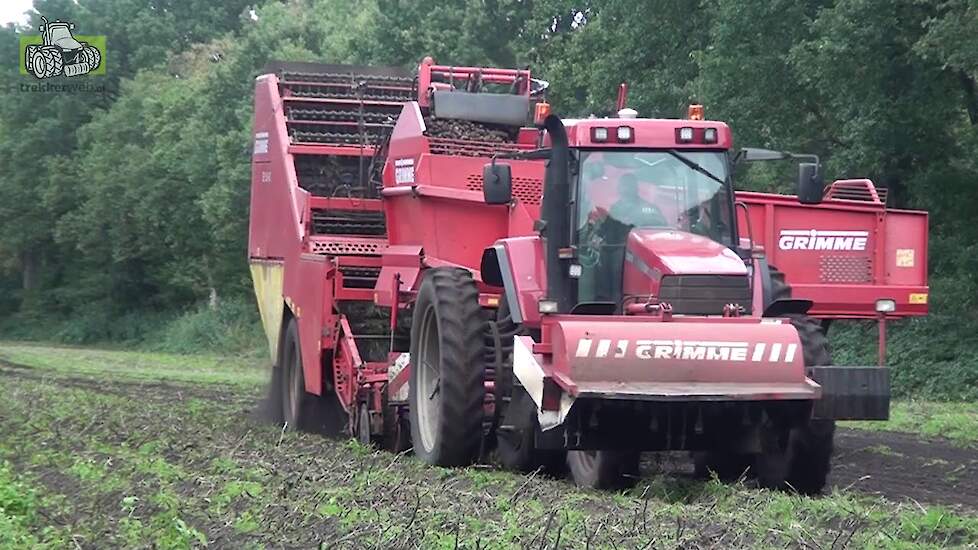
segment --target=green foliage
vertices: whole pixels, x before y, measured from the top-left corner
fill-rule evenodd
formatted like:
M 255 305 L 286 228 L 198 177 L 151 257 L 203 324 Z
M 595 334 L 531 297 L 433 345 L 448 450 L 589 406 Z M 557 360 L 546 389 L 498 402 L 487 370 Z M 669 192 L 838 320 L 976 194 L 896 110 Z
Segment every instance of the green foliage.
M 265 344 L 265 337 L 258 318 L 256 306 L 252 302 L 238 299 L 222 302 L 217 308 L 201 307 L 189 311 L 179 316 L 146 338 L 145 342 L 149 348 L 172 353 L 188 353 L 204 351 L 219 353 L 233 353 L 252 352 Z
M 898 401 L 891 404 L 890 419 L 885 422 L 872 421 L 846 422 L 846 426 L 869 430 L 896 431 L 945 438 L 965 447 L 978 447 L 978 407 L 972 402 L 950 403 L 942 403 L 922 401 Z
M 978 225 L 971 221 L 978 169 L 978 8 L 970 0 L 925 0 L 893 3 L 882 0 L 709 0 L 597 1 L 589 0 L 464 0 L 459 2 L 376 0 L 223 1 L 171 0 L 148 7 L 134 0 L 35 0 L 38 13 L 74 20 L 83 33 L 107 35 L 109 52 L 104 95 L 6 92 L 0 107 L 0 259 L 0 334 L 78 343 L 101 341 L 142 342 L 163 350 L 244 349 L 260 341 L 245 267 L 253 79 L 268 60 L 282 59 L 410 66 L 427 54 L 445 63 L 529 66 L 550 84 L 556 112 L 572 115 L 609 114 L 619 82 L 631 84 L 630 105 L 646 116 L 680 116 L 689 101 L 704 102 L 709 117 L 729 121 L 740 144 L 817 153 L 826 161 L 829 176 L 868 177 L 890 189 L 891 206 L 925 209 L 931 213 L 930 268 L 934 278 L 930 318 L 894 325 L 890 337 L 895 392 L 939 398 L 974 398 L 978 379 L 978 358 L 968 344 L 977 328 Z M 843 363 L 872 362 L 874 328 L 840 323 L 832 330 L 836 355 Z M 743 189 L 789 191 L 787 167 L 758 166 L 737 175 Z M 0 56 L 16 60 L 20 34 L 30 28 L 0 28 Z M 15 64 L 0 64 L 0 79 L 20 83 Z M 217 312 L 199 306 L 215 294 L 221 301 Z

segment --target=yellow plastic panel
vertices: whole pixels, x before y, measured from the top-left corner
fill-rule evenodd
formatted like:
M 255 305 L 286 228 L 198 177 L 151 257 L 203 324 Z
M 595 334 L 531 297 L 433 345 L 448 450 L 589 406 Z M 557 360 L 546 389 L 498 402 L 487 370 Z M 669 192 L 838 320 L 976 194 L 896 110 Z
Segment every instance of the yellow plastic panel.
M 270 357 L 274 364 L 276 360 L 283 313 L 284 264 L 282 262 L 251 260 L 250 266 L 254 289 L 258 304 L 261 318 L 268 342 Z

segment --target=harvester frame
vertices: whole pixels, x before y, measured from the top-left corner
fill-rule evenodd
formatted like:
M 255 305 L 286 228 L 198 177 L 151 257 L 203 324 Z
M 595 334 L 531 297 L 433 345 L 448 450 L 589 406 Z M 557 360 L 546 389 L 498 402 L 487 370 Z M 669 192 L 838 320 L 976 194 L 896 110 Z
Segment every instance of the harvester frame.
M 869 180 L 835 181 L 823 199 L 817 165 L 802 165 L 801 197 L 734 192 L 730 173 L 718 178 L 689 157 L 730 164 L 732 140 L 727 125 L 694 116 L 692 120 L 646 120 L 623 111 L 623 118 L 561 121 L 541 98 L 546 87 L 527 70 L 440 66 L 427 57 L 413 74 L 400 69 L 279 63 L 257 79 L 249 258 L 274 370 L 273 398 L 287 426 L 341 432 L 397 451 L 409 448 L 432 464 L 464 466 L 494 450 L 507 468 L 560 470 L 566 461 L 579 484 L 612 488 L 634 475 L 640 450 L 697 451 L 700 465 L 726 475 L 741 473 L 748 455 L 761 483 L 816 493 L 825 481 L 835 418 L 886 418 L 889 399 L 887 370 L 874 367 L 830 367 L 822 324 L 830 319 L 887 319 L 926 314 L 926 213 L 889 210 Z M 635 157 L 651 167 L 671 165 L 695 178 L 713 178 L 720 208 L 700 207 L 697 214 L 669 211 L 684 227 L 653 228 L 604 222 L 606 236 L 587 242 L 574 231 L 607 218 L 614 186 L 627 176 L 618 163 Z M 614 300 L 582 298 L 581 276 L 588 277 L 596 254 L 613 254 Z M 584 154 L 607 158 L 595 196 L 578 196 Z M 670 183 L 642 193 L 698 198 Z M 587 201 L 595 202 L 594 217 L 568 213 Z M 713 219 L 715 236 L 698 227 Z M 798 445 L 819 450 L 799 457 Z M 538 125 L 524 125 L 532 111 Z

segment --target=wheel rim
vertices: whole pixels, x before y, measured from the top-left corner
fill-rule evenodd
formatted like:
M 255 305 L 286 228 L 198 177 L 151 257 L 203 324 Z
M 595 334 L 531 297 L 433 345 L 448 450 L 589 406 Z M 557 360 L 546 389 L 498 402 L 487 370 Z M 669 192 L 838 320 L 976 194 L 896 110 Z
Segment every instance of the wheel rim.
M 439 338 L 436 319 L 433 308 L 429 307 L 424 316 L 422 323 L 419 341 L 418 374 L 417 403 L 419 424 L 418 429 L 422 444 L 425 450 L 431 451 L 435 445 L 440 418 L 440 374 L 441 367 Z

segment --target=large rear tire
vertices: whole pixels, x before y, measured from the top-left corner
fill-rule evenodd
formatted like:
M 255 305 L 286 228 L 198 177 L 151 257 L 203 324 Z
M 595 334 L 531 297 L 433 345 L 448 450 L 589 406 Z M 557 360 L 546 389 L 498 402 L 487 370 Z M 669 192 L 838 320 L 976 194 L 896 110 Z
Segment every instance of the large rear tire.
M 601 450 L 597 451 L 568 451 L 567 456 L 567 464 L 572 478 L 577 486 L 586 488 L 606 490 L 618 490 L 630 488 L 636 484 L 639 478 L 639 465 L 641 453 L 637 451 L 620 451 Z
M 820 493 L 826 484 L 831 465 L 831 459 L 834 447 L 835 422 L 831 420 L 818 420 L 810 418 L 790 428 L 784 449 L 768 453 L 758 458 L 755 468 L 760 484 L 765 487 L 792 489 L 802 494 L 811 495 Z M 832 360 L 827 337 L 820 321 L 804 314 L 786 314 L 781 317 L 787 318 L 796 329 L 801 342 L 805 367 L 832 365 Z M 791 290 L 782 273 L 771 266 L 772 294 L 779 298 L 791 298 Z
M 426 271 L 414 308 L 412 327 L 410 388 L 409 395 L 411 433 L 415 454 L 428 464 L 443 466 L 465 466 L 477 459 L 482 444 L 485 394 L 484 335 L 486 320 L 478 301 L 478 290 L 470 272 L 456 268 L 436 268 Z

